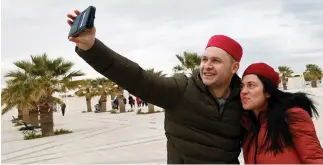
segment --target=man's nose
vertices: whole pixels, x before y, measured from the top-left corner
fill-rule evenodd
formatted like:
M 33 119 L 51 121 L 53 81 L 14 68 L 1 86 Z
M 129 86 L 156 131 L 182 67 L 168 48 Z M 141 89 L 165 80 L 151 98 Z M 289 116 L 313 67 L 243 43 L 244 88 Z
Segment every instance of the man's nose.
M 205 67 L 208 68 L 208 69 L 214 67 L 212 66 L 210 61 L 208 61 L 205 63 Z

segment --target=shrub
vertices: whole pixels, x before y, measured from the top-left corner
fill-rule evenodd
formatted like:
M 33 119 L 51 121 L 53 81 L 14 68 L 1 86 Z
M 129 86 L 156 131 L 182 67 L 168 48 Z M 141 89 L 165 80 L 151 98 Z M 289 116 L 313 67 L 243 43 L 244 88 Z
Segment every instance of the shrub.
M 159 110 L 152 112 L 142 112 L 141 109 L 138 109 L 137 112 L 137 114 L 148 114 L 157 113 L 164 112 L 164 110 L 159 111 Z
M 118 110 L 114 109 L 109 112 L 112 114 L 116 114 L 118 112 L 116 111 Z
M 142 111 L 141 113 L 142 109 L 140 108 L 139 108 L 136 113 L 137 114 L 142 114 Z
M 72 133 L 72 131 L 64 129 L 56 129 L 54 132 L 55 135 L 65 134 Z
M 34 132 L 26 132 L 24 135 L 24 140 L 29 140 L 39 138 L 43 137 L 40 135 L 42 134 L 38 134 Z

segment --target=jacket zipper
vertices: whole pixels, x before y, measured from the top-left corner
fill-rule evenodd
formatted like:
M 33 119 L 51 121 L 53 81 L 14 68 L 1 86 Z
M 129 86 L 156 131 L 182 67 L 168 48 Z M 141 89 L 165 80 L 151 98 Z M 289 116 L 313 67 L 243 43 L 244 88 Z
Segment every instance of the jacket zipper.
M 218 98 L 215 98 L 209 91 L 209 94 L 217 104 L 219 114 L 220 118 L 222 118 L 224 111 L 225 106 L 228 102 L 232 100 L 233 96 L 232 97 L 232 93 L 230 94 L 228 98 L 226 98 L 226 102 L 225 103 L 221 105 L 219 101 L 218 102 Z M 236 92 L 234 91 L 230 90 L 232 91 L 230 92 Z
M 258 115 L 257 122 L 258 122 L 258 126 L 255 128 L 257 129 L 256 132 L 257 133 L 256 138 L 255 145 L 254 160 L 254 164 L 257 164 L 257 155 L 258 151 L 257 153 L 258 147 L 258 137 L 261 126 L 260 119 L 259 119 L 261 111 Z
M 256 142 L 255 146 L 254 159 L 254 164 L 257 164 L 257 157 L 258 143 L 258 133 L 259 133 L 257 130 Z

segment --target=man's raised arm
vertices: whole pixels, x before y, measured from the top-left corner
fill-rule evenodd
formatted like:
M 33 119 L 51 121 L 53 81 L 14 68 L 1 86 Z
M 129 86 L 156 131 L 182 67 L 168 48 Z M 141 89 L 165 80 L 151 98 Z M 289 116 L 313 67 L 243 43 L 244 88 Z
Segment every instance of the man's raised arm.
M 92 27 L 86 31 L 82 32 L 78 37 L 69 37 L 69 40 L 76 44 L 76 51 L 79 55 L 82 58 L 97 71 L 131 93 L 150 103 L 167 109 L 171 109 L 178 104 L 183 94 L 187 84 L 187 78 L 183 75 L 176 77 L 162 77 L 151 75 L 134 62 L 118 54 L 106 46 L 99 40 L 95 38 L 96 28 Z M 80 11 L 74 9 L 74 14 L 67 14 L 68 19 L 67 22 L 71 26 L 76 18 L 76 16 L 80 14 Z
M 187 80 L 186 76 L 182 75 L 177 77 L 163 77 L 152 75 L 146 71 L 141 68 L 138 64 L 122 56 L 112 50 L 106 46 L 99 40 L 95 39 L 94 45 L 88 50 L 84 51 L 76 47 L 76 51 L 79 55 L 82 58 L 97 71 L 103 75 L 116 83 L 121 87 L 125 89 L 130 93 L 148 102 L 161 107 L 170 109 L 175 106 L 179 101 L 184 92 L 186 86 Z

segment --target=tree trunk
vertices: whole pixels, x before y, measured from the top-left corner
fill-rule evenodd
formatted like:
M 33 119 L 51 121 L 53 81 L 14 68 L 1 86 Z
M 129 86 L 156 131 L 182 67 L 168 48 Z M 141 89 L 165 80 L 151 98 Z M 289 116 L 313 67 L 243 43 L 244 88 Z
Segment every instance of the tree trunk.
M 101 102 L 101 110 L 102 112 L 106 112 L 107 111 L 106 107 L 107 107 L 106 103 L 107 105 L 107 101 L 103 101 L 105 102 Z
M 91 98 L 86 98 L 87 110 L 87 112 L 92 112 L 91 102 Z
M 317 81 L 315 80 L 311 80 L 311 86 L 314 88 L 318 87 L 317 86 Z
M 122 113 L 126 112 L 125 107 L 124 101 L 123 100 L 123 96 L 120 96 L 118 99 L 119 103 L 120 113 Z
M 287 90 L 287 82 L 285 80 L 283 83 L 283 89 L 286 90 Z
M 107 105 L 106 107 L 107 100 L 107 96 L 108 95 L 104 94 L 100 97 L 101 107 L 101 112 L 106 112 L 107 110 Z
M 48 103 L 47 103 L 40 104 L 40 108 L 39 106 L 40 112 L 40 118 L 41 128 L 42 136 L 50 136 L 54 135 L 54 130 L 53 115 L 53 111 L 51 105 L 50 107 Z
M 23 117 L 23 121 L 28 124 L 31 124 L 31 119 L 29 115 L 29 110 L 28 109 L 24 109 L 23 111 L 22 109 Z
M 23 120 L 23 113 L 21 109 L 18 109 L 18 118 L 19 120 Z
M 29 112 L 30 120 L 31 118 L 31 123 L 30 124 L 34 126 L 39 126 L 39 113 L 37 109 L 33 109 Z
M 149 103 L 148 104 L 148 113 L 154 113 L 154 105 Z

